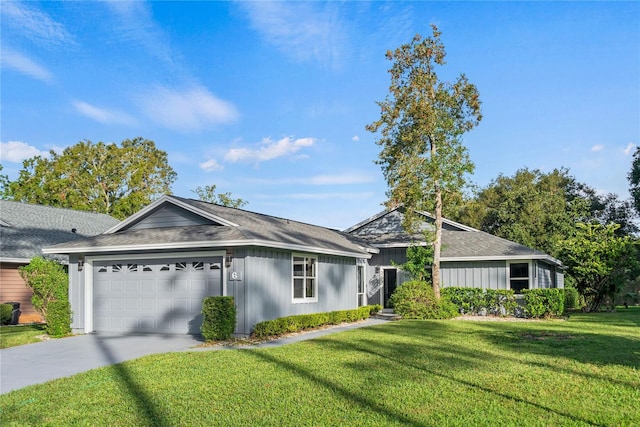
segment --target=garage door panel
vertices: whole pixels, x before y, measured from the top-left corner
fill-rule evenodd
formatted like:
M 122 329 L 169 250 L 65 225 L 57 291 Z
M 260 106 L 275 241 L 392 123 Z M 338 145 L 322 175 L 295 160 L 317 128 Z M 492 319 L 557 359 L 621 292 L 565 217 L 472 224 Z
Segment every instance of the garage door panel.
M 201 310 L 203 298 L 210 295 L 222 295 L 221 256 L 168 263 L 164 260 L 145 260 L 126 262 L 95 262 L 94 267 L 94 330 L 101 331 L 184 333 L 199 333 L 202 320 Z

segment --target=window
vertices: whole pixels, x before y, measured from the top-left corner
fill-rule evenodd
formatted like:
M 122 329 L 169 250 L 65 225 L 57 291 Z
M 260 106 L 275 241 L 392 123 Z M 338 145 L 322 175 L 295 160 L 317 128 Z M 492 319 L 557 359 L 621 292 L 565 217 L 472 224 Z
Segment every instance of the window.
M 305 256 L 293 256 L 293 302 L 317 302 L 317 257 Z
M 358 265 L 356 270 L 357 286 L 357 299 L 358 307 L 365 305 L 364 292 L 365 285 L 364 272 L 364 265 Z
M 514 293 L 520 293 L 524 289 L 529 289 L 529 263 L 509 263 L 509 268 L 510 288 L 516 292 Z

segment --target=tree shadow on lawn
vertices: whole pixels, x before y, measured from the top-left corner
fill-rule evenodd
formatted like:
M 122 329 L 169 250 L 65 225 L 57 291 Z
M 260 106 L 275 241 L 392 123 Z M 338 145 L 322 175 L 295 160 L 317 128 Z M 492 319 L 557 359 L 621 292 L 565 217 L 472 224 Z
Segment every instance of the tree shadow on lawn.
M 456 372 L 462 369 L 476 367 L 479 363 L 490 364 L 495 361 L 496 355 L 482 351 L 471 351 L 467 348 L 455 345 L 419 345 L 410 343 L 396 344 L 383 344 L 379 340 L 367 339 L 355 341 L 333 340 L 327 336 L 313 341 L 332 347 L 337 350 L 359 352 L 381 358 L 398 366 L 407 367 L 450 382 L 459 384 L 470 389 L 481 391 L 501 398 L 531 406 L 544 411 L 558 415 L 574 422 L 578 422 L 596 426 L 600 424 L 564 411 L 546 406 L 524 398 L 504 392 L 499 391 L 454 376 L 444 372 Z M 414 362 L 423 358 L 427 363 L 422 364 Z M 384 328 L 379 328 L 379 331 L 390 332 Z M 430 366 L 443 366 L 442 370 Z M 350 368 L 362 369 L 352 364 Z M 274 359 L 274 363 L 281 362 Z
M 540 323 L 535 326 L 520 327 L 488 322 L 475 325 L 484 331 L 483 335 L 490 344 L 517 352 L 523 352 L 555 358 L 564 358 L 587 364 L 602 365 L 614 365 L 623 366 L 635 369 L 640 369 L 640 337 L 636 339 L 625 337 L 625 336 L 580 332 L 569 325 Z
M 357 405 L 366 410 L 375 412 L 389 419 L 411 426 L 421 427 L 429 425 L 418 421 L 399 411 L 380 404 L 366 395 L 353 392 L 328 378 L 314 373 L 311 369 L 307 369 L 276 357 L 271 354 L 268 350 L 243 350 L 248 354 L 262 361 L 279 366 L 291 372 L 300 377 L 311 381 L 342 396 L 351 403 Z

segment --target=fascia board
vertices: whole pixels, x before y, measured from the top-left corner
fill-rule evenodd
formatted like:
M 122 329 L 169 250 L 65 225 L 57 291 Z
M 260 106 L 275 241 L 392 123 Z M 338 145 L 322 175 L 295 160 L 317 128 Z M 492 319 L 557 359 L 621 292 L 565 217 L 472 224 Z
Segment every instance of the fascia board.
M 558 260 L 548 255 L 542 254 L 537 255 L 533 255 L 508 255 L 486 256 L 477 256 L 455 257 L 441 257 L 441 262 L 448 262 L 471 261 L 490 261 L 513 260 L 545 260 L 562 267 L 562 263 Z
M 322 254 L 331 255 L 370 259 L 371 255 L 367 253 L 336 250 L 304 245 L 288 244 L 279 242 L 275 242 L 253 239 L 255 240 L 204 241 L 192 242 L 173 242 L 153 244 L 130 245 L 132 244 L 103 247 L 98 248 L 89 246 L 85 247 L 72 247 L 44 248 L 42 253 L 51 254 L 92 253 L 123 252 L 136 252 L 154 250 L 185 249 L 191 249 L 209 247 L 229 247 L 256 246 L 307 252 Z

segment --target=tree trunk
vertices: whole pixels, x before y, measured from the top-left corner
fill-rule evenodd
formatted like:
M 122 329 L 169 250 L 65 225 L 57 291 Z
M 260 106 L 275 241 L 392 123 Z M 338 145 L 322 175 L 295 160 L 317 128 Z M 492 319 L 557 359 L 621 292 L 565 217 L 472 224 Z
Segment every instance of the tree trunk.
M 440 300 L 440 263 L 441 253 L 442 231 L 442 195 L 439 181 L 435 180 L 434 184 L 436 201 L 435 206 L 435 234 L 433 258 L 432 273 L 433 288 L 436 298 Z

